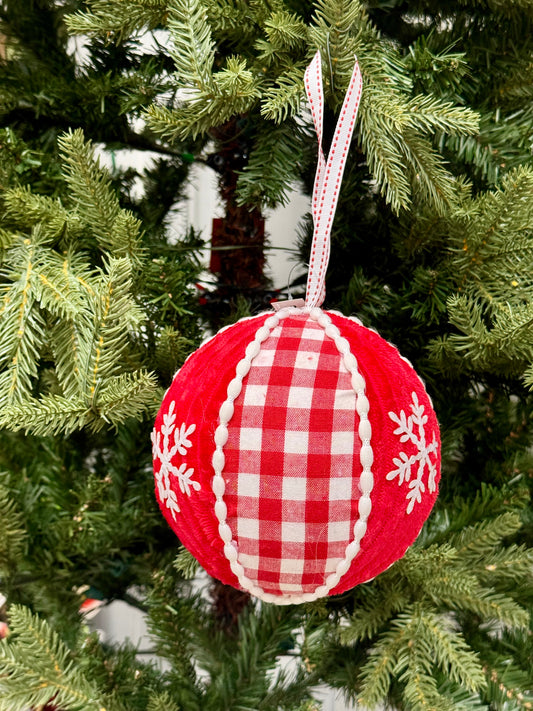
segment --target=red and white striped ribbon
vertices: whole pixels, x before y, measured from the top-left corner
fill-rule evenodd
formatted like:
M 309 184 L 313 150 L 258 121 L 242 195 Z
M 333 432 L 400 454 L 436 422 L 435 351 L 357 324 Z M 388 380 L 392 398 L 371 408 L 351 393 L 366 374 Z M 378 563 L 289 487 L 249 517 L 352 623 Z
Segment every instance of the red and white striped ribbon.
M 320 306 L 325 298 L 325 277 L 330 255 L 330 234 L 349 148 L 359 105 L 362 89 L 362 78 L 357 59 L 334 134 L 327 162 L 322 147 L 324 101 L 320 51 L 317 52 L 305 73 L 305 86 L 319 145 L 318 162 L 314 185 L 312 207 L 314 230 L 309 266 L 305 304 L 310 308 Z

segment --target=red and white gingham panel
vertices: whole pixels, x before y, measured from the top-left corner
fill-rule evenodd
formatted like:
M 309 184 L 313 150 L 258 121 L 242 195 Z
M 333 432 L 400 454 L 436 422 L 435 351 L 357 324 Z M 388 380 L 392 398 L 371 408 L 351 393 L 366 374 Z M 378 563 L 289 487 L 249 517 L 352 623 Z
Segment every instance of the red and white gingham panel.
M 261 345 L 260 353 L 254 358 L 240 394 L 234 403 L 234 413 L 228 426 L 228 441 L 224 447 L 225 461 L 223 476 L 226 483 L 224 501 L 227 506 L 227 521 L 238 549 L 238 557 L 247 577 L 266 592 L 277 595 L 292 595 L 314 591 L 345 557 L 346 547 L 353 538 L 353 526 L 358 517 L 357 502 L 360 497 L 358 417 L 356 410 L 356 396 L 351 383 L 351 377 L 333 340 L 325 334 L 324 329 L 305 314 L 284 319 Z

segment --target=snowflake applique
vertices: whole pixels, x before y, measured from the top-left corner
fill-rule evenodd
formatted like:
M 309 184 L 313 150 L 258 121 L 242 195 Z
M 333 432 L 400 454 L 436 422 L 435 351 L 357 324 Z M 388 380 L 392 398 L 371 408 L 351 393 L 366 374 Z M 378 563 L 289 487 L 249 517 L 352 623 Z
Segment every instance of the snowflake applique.
M 412 442 L 418 450 L 416 454 L 409 456 L 402 450 L 399 454 L 399 458 L 394 458 L 393 463 L 397 468 L 387 474 L 386 479 L 391 480 L 398 477 L 398 484 L 401 485 L 405 482 L 409 482 L 409 490 L 406 497 L 408 502 L 407 513 L 411 513 L 415 504 L 421 502 L 425 487 L 423 479 L 426 467 L 428 471 L 427 485 L 430 492 L 434 492 L 436 488 L 436 467 L 430 456 L 437 452 L 438 444 L 434 431 L 431 444 L 426 442 L 426 433 L 424 427 L 428 421 L 428 417 L 424 413 L 424 406 L 419 404 L 417 394 L 413 391 L 411 407 L 412 414 L 407 417 L 403 409 L 398 417 L 394 412 L 388 412 L 389 416 L 398 426 L 394 431 L 395 435 L 400 435 L 400 442 Z M 412 478 L 415 469 L 417 478 Z
M 174 412 L 175 402 L 172 401 L 167 414 L 163 415 L 163 422 L 160 431 L 153 430 L 151 436 L 154 460 L 159 459 L 161 463 L 160 470 L 155 474 L 160 500 L 165 502 L 166 506 L 171 512 L 174 519 L 180 510 L 177 500 L 176 494 L 170 486 L 170 476 L 177 477 L 182 493 L 191 496 L 191 487 L 197 492 L 201 487 L 200 483 L 192 480 L 194 469 L 188 467 L 185 461 L 178 467 L 172 462 L 177 453 L 184 456 L 192 445 L 189 436 L 197 429 L 195 424 L 188 426 L 184 423 L 178 428 L 175 424 L 176 416 Z

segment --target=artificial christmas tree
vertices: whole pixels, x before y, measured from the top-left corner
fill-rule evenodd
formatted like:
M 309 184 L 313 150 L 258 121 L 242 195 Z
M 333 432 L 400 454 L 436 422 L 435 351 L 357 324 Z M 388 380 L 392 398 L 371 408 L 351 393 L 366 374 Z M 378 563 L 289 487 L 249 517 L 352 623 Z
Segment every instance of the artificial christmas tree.
M 532 11 L 526 2 L 356 2 L 352 0 L 92 0 L 4 0 L 0 5 L 1 220 L 0 231 L 0 591 L 6 595 L 9 635 L 0 642 L 0 710 L 13 711 L 50 703 L 65 709 L 312 709 L 313 687 L 324 682 L 369 708 L 384 701 L 396 709 L 517 709 L 532 707 L 530 491 L 533 340 L 531 326 L 533 169 L 531 165 Z M 196 594 L 189 579 L 196 566 L 162 521 L 153 494 L 150 431 L 163 394 L 175 372 L 208 331 L 212 309 L 200 305 L 194 284 L 202 277 L 197 234 L 172 235 L 167 218 L 182 195 L 191 160 L 232 171 L 226 220 L 242 242 L 242 207 L 259 220 L 264 209 L 285 200 L 295 180 L 310 193 L 316 158 L 315 140 L 305 115 L 303 73 L 317 48 L 322 52 L 327 109 L 324 122 L 326 150 L 357 54 L 365 86 L 333 230 L 326 307 L 354 315 L 398 347 L 424 379 L 442 428 L 442 476 L 438 501 L 419 538 L 402 559 L 372 581 L 325 600 L 281 608 L 217 587 L 212 597 Z M 166 673 L 142 662 L 130 647 L 105 646 L 87 632 L 79 608 L 87 584 L 105 600 L 122 599 L 148 612 L 155 651 L 170 664 Z M 100 168 L 96 149 L 114 153 L 123 148 L 150 152 L 154 162 L 142 173 Z M 264 309 L 264 274 L 243 287 L 251 309 Z M 228 286 L 220 269 L 218 312 L 229 307 Z M 301 228 L 301 258 L 309 254 L 310 229 Z M 279 661 L 290 657 L 290 672 L 280 671 Z M 238 154 L 227 160 L 228 139 Z M 217 329 L 227 312 L 212 320 Z

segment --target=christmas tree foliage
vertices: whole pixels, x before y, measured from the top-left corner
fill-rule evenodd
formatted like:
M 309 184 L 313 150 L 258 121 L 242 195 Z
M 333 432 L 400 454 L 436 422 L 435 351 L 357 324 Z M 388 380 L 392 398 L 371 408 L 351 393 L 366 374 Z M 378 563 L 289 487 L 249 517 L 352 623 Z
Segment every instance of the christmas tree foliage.
M 388 707 L 405 711 L 533 708 L 531 507 L 533 386 L 533 6 L 524 1 L 279 0 L 1 0 L 0 17 L 0 590 L 7 598 L 8 637 L 0 641 L 0 711 L 52 708 L 86 711 L 304 711 L 318 708 L 312 690 L 326 683 L 360 708 Z M 287 201 L 294 182 L 310 190 L 316 159 L 316 142 L 305 107 L 302 73 L 317 49 L 322 52 L 327 106 L 325 128 L 330 136 L 357 55 L 363 75 L 364 91 L 334 227 L 326 306 L 357 316 L 399 347 L 426 381 L 442 428 L 443 462 L 440 499 L 415 545 L 385 573 L 345 594 L 309 604 L 277 608 L 213 583 L 210 595 L 200 595 L 192 582 L 197 564 L 169 531 L 154 501 L 149 430 L 175 369 L 228 310 L 264 305 L 267 286 L 262 270 L 264 244 L 256 237 L 263 210 Z M 169 219 L 184 192 L 191 162 L 206 163 L 219 174 L 227 242 L 239 256 L 228 265 L 222 250 L 218 288 L 199 300 L 195 284 L 201 279 L 200 238 L 191 231 L 176 236 Z M 79 609 L 88 586 L 106 600 L 121 599 L 147 612 L 155 652 L 168 663 L 164 671 L 143 662 L 133 647 L 105 645 L 89 632 Z M 123 149 L 150 153 L 145 171 L 102 168 L 99 156 Z M 302 259 L 308 258 L 309 224 L 299 235 Z

